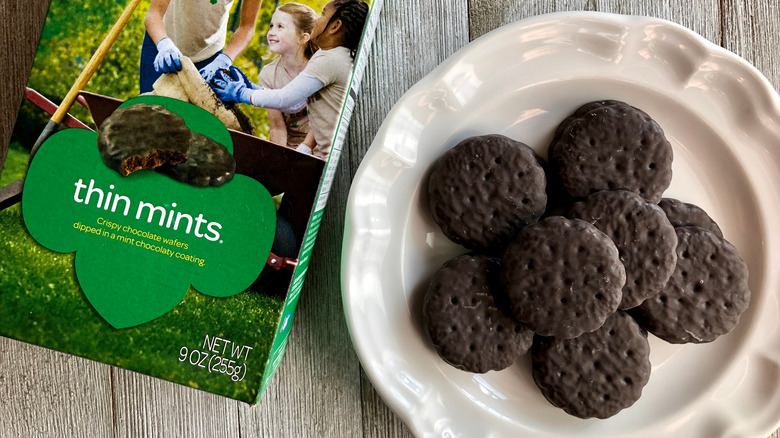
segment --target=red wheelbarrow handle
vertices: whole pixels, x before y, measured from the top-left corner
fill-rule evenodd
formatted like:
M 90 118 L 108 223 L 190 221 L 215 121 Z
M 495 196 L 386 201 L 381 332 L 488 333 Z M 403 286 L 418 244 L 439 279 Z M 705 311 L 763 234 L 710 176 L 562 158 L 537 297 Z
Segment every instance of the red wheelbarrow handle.
M 28 87 L 25 90 L 25 98 L 47 113 L 51 116 L 58 110 L 58 106 L 35 90 Z M 69 114 L 66 113 L 62 122 L 68 127 L 73 128 L 90 129 L 88 126 Z M 79 96 L 76 101 L 86 108 L 86 102 L 83 97 Z
M 299 260 L 295 259 L 276 256 L 274 253 L 270 253 L 268 258 L 266 264 L 271 266 L 275 270 L 279 271 L 283 269 L 292 270 L 297 266 Z

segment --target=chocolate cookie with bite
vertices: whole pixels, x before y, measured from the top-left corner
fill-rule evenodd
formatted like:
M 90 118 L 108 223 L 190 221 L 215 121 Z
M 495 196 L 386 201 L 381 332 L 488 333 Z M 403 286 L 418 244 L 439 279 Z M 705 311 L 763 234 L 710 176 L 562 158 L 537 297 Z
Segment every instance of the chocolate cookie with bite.
M 236 165 L 234 157 L 223 145 L 204 135 L 192 132 L 189 142 L 190 146 L 189 157 L 184 162 L 173 165 L 165 165 L 158 167 L 157 171 L 179 181 L 198 187 L 213 186 L 219 186 L 233 179 Z
M 116 109 L 101 125 L 97 141 L 97 146 L 105 164 L 125 177 L 140 169 L 153 169 L 163 165 L 176 165 L 186 161 L 189 153 L 191 131 L 181 117 L 162 106 L 139 103 Z

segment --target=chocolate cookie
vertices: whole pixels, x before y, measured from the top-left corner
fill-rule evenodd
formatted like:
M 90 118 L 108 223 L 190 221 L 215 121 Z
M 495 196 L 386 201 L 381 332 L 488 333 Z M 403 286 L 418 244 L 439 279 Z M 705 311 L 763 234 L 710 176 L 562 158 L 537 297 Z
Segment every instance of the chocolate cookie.
M 102 123 L 97 141 L 98 148 L 106 165 L 125 176 L 142 169 L 152 169 L 165 164 L 175 165 L 183 162 L 187 159 L 191 132 L 181 117 L 160 105 L 149 105 L 140 103 L 117 109 Z
M 500 135 L 486 135 L 465 139 L 441 157 L 430 174 L 428 185 L 428 202 L 434 220 L 449 239 L 468 248 L 479 250 L 502 248 L 512 239 L 523 226 L 537 221 L 545 209 L 547 198 L 545 191 L 546 180 L 540 158 L 526 145 Z
M 512 317 L 504 313 L 497 307 L 494 295 L 498 289 L 499 259 L 480 255 L 462 255 L 444 264 L 432 279 L 424 300 L 424 324 L 439 355 L 446 362 L 462 370 L 479 373 L 506 368 L 530 348 L 533 334 Z
M 568 122 L 551 145 L 549 151 L 550 163 L 566 192 L 573 198 L 582 198 L 597 191 L 623 189 L 635 192 L 644 198 L 657 203 L 670 183 L 672 175 L 672 148 L 658 124 L 642 111 L 625 103 L 616 102 L 599 106 Z
M 176 180 L 200 187 L 209 186 L 219 186 L 229 181 L 233 178 L 236 164 L 234 158 L 223 145 L 206 136 L 193 132 L 190 137 L 189 156 L 186 161 L 175 165 L 164 165 L 156 169 L 160 172 Z
M 507 248 L 503 258 L 502 284 L 511 304 L 514 315 L 530 329 L 539 335 L 572 338 L 597 329 L 617 308 L 622 296 L 621 290 L 625 282 L 625 270 L 619 259 L 617 248 L 609 237 L 592 225 L 584 221 L 553 216 L 524 228 Z
M 678 240 L 677 250 L 678 260 L 674 272 L 666 285 L 658 295 L 646 301 L 632 312 L 643 327 L 660 338 L 672 343 L 707 343 L 732 330 L 738 322 L 741 314 L 747 309 L 751 295 L 748 285 L 748 268 L 733 246 L 724 239 L 707 230 L 697 227 L 681 227 L 676 229 Z
M 693 226 L 697 226 L 708 230 L 714 233 L 719 237 L 723 237 L 722 232 L 716 222 L 701 208 L 693 204 L 687 203 L 671 198 L 664 198 L 658 204 L 665 213 L 670 222 L 674 227 Z
M 607 418 L 632 405 L 641 395 L 642 390 L 648 381 L 651 369 L 649 358 L 649 345 L 646 332 L 629 316 L 622 312 L 617 312 L 608 318 L 599 330 L 571 339 L 563 339 L 535 337 L 532 349 L 533 379 L 547 400 L 572 415 L 582 418 Z
M 635 193 L 623 190 L 598 192 L 589 196 L 583 201 L 575 203 L 568 212 L 568 217 L 581 219 L 592 224 L 607 235 L 615 244 L 619 252 L 620 260 L 625 268 L 626 280 L 619 309 L 624 310 L 638 306 L 646 299 L 655 295 L 662 289 L 671 275 L 677 262 L 676 246 L 677 238 L 673 227 L 660 207 L 643 199 Z

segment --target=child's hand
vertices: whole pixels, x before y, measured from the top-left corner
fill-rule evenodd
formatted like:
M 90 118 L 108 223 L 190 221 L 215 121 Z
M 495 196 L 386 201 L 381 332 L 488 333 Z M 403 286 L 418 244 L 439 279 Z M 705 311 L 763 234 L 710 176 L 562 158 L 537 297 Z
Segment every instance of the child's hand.
M 227 69 L 231 67 L 233 60 L 229 56 L 224 53 L 220 53 L 214 60 L 199 71 L 199 74 L 203 77 L 206 82 L 210 82 L 219 70 L 223 69 Z
M 212 81 L 212 87 L 219 98 L 224 102 L 237 102 L 251 105 L 251 91 L 240 77 L 233 76 L 233 71 L 229 72 L 221 71 L 217 73 Z
M 229 69 L 232 77 L 242 80 L 249 89 L 256 90 L 260 90 L 264 89 L 261 85 L 255 84 L 251 82 L 243 71 L 237 67 L 231 66 Z

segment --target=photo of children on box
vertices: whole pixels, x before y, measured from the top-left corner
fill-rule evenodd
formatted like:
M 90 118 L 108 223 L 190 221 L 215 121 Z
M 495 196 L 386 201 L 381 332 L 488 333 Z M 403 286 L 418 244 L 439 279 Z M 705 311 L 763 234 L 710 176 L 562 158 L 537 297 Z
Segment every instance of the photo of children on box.
M 350 91 L 358 63 L 366 63 L 373 14 L 378 14 L 382 2 L 367 0 L 92 0 L 77 3 L 52 0 L 6 158 L 0 165 L 0 335 L 129 369 L 255 404 L 280 363 L 323 210 L 332 174 L 344 145 L 337 139 L 349 120 Z
M 267 34 L 268 50 L 279 57 L 262 70 L 258 84 L 251 82 L 240 68 L 233 66 L 233 58 L 243 52 L 251 38 L 251 25 L 239 26 L 223 51 L 230 2 L 218 1 L 213 4 L 222 8 L 213 12 L 197 2 L 152 0 L 145 22 L 146 30 L 140 65 L 140 93 L 153 92 L 154 81 L 164 74 L 182 71 L 182 57 L 188 56 L 206 83 L 210 84 L 222 102 L 236 102 L 272 110 L 268 118 L 274 121 L 272 139 L 283 138 L 282 144 L 295 147 L 298 151 L 326 159 L 329 154 L 333 135 L 342 104 L 345 99 L 354 59 L 363 31 L 369 7 L 367 3 L 360 1 L 335 0 L 327 3 L 319 16 L 310 6 L 293 2 L 281 5 L 273 13 Z M 260 1 L 254 0 L 242 5 L 241 13 L 242 23 L 255 21 Z M 280 133 L 281 122 L 291 135 Z M 288 141 L 302 136 L 297 145 Z

